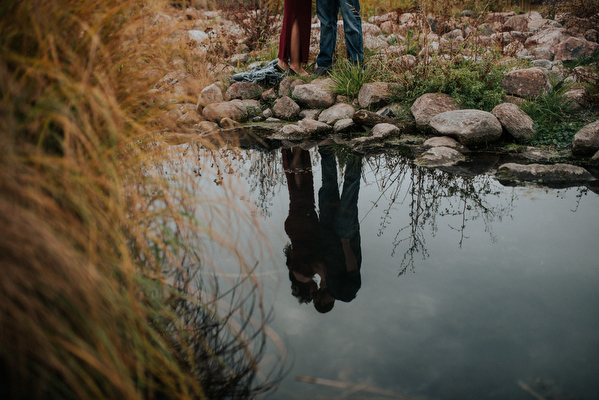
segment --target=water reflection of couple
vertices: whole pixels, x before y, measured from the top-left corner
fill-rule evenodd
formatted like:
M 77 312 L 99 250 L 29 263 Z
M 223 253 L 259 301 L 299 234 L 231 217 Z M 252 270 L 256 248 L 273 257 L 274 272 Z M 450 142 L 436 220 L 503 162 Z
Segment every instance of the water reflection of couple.
M 342 191 L 339 197 L 336 156 L 328 146 L 320 148 L 322 175 L 322 185 L 318 194 L 319 216 L 316 212 L 314 197 L 314 185 L 309 151 L 295 147 L 282 150 L 283 164 L 287 180 L 290 199 L 289 214 L 285 222 L 285 230 L 291 242 L 285 250 L 293 294 L 302 303 L 313 302 L 315 309 L 324 314 L 333 308 L 335 300 L 348 302 L 354 299 L 361 286 L 360 268 L 361 264 L 361 251 L 357 204 L 361 172 L 361 159 L 353 155 L 349 156 L 346 164 Z

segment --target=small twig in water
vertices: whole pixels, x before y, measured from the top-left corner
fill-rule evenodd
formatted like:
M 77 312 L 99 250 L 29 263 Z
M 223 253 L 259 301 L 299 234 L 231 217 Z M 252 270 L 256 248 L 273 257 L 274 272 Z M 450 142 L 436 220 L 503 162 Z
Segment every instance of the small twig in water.
M 391 391 L 385 390 L 377 387 L 371 386 L 366 386 L 362 384 L 356 384 L 351 382 L 347 382 L 341 381 L 324 379 L 306 376 L 304 375 L 298 375 L 297 378 L 298 381 L 334 387 L 341 389 L 355 389 L 368 392 L 387 396 L 395 398 L 401 400 L 420 400 L 415 398 L 404 396 Z
M 522 381 L 518 381 L 519 386 L 524 390 L 529 393 L 538 400 L 547 400 L 547 399 L 535 391 L 528 385 Z

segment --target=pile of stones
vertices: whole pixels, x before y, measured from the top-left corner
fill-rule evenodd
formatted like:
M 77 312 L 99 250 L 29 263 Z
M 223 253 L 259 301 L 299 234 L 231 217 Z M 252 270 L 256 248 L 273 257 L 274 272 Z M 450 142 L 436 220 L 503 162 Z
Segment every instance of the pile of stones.
M 481 148 L 507 140 L 518 143 L 534 135 L 533 121 L 516 106 L 525 98 L 534 98 L 552 89 L 552 80 L 575 82 L 589 72 L 582 67 L 572 72 L 564 68 L 562 62 L 592 55 L 599 47 L 599 34 L 591 22 L 565 16 L 548 21 L 535 12 L 518 15 L 514 13 L 492 13 L 474 30 L 469 23 L 474 17 L 464 12 L 461 25 L 443 26 L 432 17 L 428 17 L 430 32 L 427 36 L 427 46 L 434 51 L 448 51 L 474 35 L 481 43 L 496 46 L 499 41 L 506 56 L 531 60 L 532 67 L 508 71 L 503 78 L 503 88 L 509 96 L 491 111 L 461 109 L 450 96 L 439 93 L 428 93 L 417 99 L 409 111 L 390 103 L 390 82 L 364 83 L 357 98 L 352 100 L 331 91 L 332 79 L 305 80 L 285 76 L 276 87 L 263 87 L 253 82 L 239 82 L 228 85 L 216 82 L 202 89 L 195 105 L 183 104 L 175 116 L 178 121 L 192 127 L 194 132 L 201 136 L 260 125 L 260 133 L 265 139 L 287 141 L 292 143 L 325 140 L 346 144 L 361 153 L 391 146 L 409 146 L 417 162 L 430 167 L 446 168 L 463 164 L 471 154 Z M 523 161 L 492 166 L 495 172 L 518 180 L 593 181 L 595 168 L 599 165 L 599 120 L 585 126 L 575 135 L 569 154 L 554 154 L 523 146 L 517 150 Z M 410 29 L 416 29 L 420 17 L 414 14 L 389 13 L 364 23 L 365 47 L 376 48 L 379 53 L 409 63 L 412 56 L 406 54 L 405 46 L 389 44 L 400 43 Z M 584 90 L 581 86 L 567 93 L 569 110 L 589 108 Z M 244 54 L 234 56 L 237 64 Z M 318 32 L 313 32 L 312 39 L 318 38 Z M 260 67 L 259 62 L 246 68 Z M 312 29 L 320 30 L 316 22 Z

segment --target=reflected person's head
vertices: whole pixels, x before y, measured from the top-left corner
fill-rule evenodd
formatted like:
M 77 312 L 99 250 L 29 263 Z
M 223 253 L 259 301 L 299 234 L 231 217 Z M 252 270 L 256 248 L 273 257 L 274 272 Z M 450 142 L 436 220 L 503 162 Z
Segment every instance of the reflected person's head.
M 297 298 L 300 304 L 306 303 L 310 303 L 312 300 L 313 294 L 317 289 L 317 284 L 311 278 L 303 276 L 293 271 L 289 271 L 289 278 L 291 282 L 291 291 L 293 296 Z
M 332 310 L 335 302 L 335 298 L 325 289 L 320 289 L 314 294 L 313 299 L 314 308 L 320 313 L 326 313 Z

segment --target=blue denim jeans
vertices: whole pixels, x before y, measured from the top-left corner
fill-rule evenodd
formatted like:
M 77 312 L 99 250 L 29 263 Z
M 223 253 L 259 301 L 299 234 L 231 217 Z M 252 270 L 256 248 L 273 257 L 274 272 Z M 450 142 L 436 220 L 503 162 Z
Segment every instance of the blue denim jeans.
M 363 43 L 362 24 L 360 14 L 360 5 L 359 0 L 316 0 L 316 7 L 317 15 L 320 21 L 321 26 L 320 39 L 320 50 L 317 60 L 318 68 L 328 68 L 332 66 L 337 36 L 337 23 L 339 11 L 341 11 L 346 42 L 347 57 L 350 61 L 359 62 L 363 62 Z
M 319 148 L 319 152 L 321 156 L 322 186 L 319 192 L 319 197 L 320 219 L 321 225 L 331 228 L 339 239 L 350 239 L 359 234 L 358 207 L 358 200 L 362 165 L 362 159 L 356 156 L 350 156 L 346 163 L 344 177 L 342 192 L 340 197 L 337 175 L 337 164 L 335 155 L 330 149 L 326 148 Z

